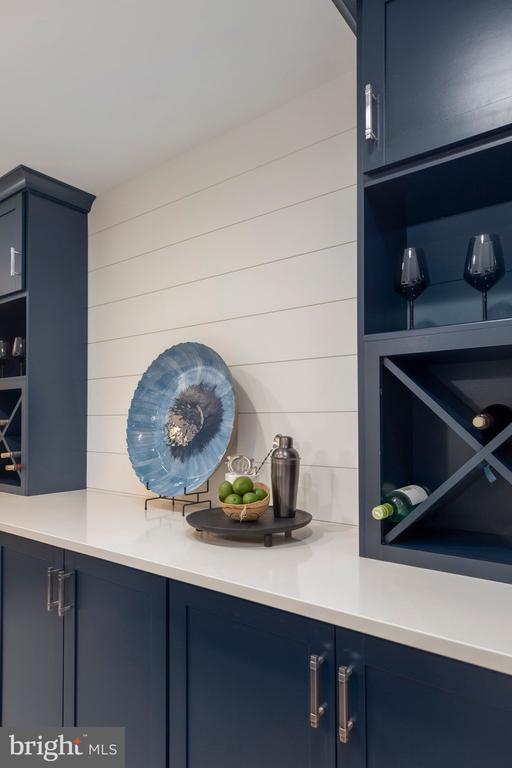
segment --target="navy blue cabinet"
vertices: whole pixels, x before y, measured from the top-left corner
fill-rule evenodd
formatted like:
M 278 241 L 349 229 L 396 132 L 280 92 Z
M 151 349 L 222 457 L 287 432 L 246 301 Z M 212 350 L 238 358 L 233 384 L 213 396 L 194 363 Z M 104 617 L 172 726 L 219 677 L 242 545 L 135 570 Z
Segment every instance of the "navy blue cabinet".
M 353 673 L 349 678 L 347 693 L 348 717 L 354 722 L 347 745 L 339 743 L 339 765 L 350 768 L 357 765 L 369 768 L 451 768 L 458 766 L 469 768 L 501 768 L 510 762 L 510 739 L 508 727 L 512 713 L 512 681 L 510 677 L 396 644 L 344 630 L 337 630 L 337 664 L 352 666 Z
M 170 764 L 176 768 L 333 768 L 335 764 L 335 697 L 334 630 L 331 626 L 209 591 L 171 582 L 170 587 Z
M 1 726 L 14 725 L 39 726 L 60 726 L 62 722 L 62 689 L 63 627 L 52 604 L 55 595 L 57 571 L 63 568 L 63 554 L 62 550 L 25 539 L 1 533 L 0 538 L 1 576 Z
M 512 58 L 509 53 L 512 34 L 512 5 L 509 0 L 455 0 L 451 2 L 416 0 L 363 0 L 361 24 L 358 28 L 361 48 L 359 88 L 362 101 L 366 85 L 367 116 L 364 103 L 360 113 L 364 119 L 363 168 L 370 170 L 458 143 L 477 136 L 503 130 L 512 124 Z
M 78 554 L 65 552 L 65 569 L 64 622 L 64 726 L 123 726 L 126 730 L 126 768 L 140 768 L 145 765 L 155 768 L 166 768 L 167 635 L 166 630 L 167 584 L 163 578 Z
M 0 204 L 0 296 L 4 296 L 24 289 L 23 228 L 22 193 L 18 193 Z
M 1 576 L 1 725 L 36 726 L 121 726 L 126 728 L 126 768 L 167 768 L 167 582 L 163 578 L 6 534 L 0 534 Z

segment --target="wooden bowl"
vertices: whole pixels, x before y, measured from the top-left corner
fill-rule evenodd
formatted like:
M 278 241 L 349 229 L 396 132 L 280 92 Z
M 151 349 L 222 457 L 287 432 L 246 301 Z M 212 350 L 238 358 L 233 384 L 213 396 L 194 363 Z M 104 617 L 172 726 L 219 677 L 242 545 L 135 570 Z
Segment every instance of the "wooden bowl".
M 226 504 L 220 501 L 220 505 L 227 517 L 232 520 L 241 522 L 248 521 L 254 521 L 263 515 L 268 509 L 270 501 L 270 490 L 268 486 L 262 483 L 254 483 L 254 488 L 261 488 L 265 490 L 267 495 L 263 500 L 245 505 L 241 505 Z

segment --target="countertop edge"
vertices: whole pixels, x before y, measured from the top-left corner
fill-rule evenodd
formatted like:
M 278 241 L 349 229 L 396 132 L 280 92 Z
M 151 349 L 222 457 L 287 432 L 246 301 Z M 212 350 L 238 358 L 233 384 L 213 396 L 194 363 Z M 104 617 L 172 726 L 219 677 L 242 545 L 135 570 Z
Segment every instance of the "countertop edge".
M 6 533 L 111 562 L 164 577 L 278 609 L 343 628 L 367 634 L 386 640 L 508 675 L 512 675 L 512 656 L 501 652 L 382 621 L 359 614 L 349 613 L 316 603 L 300 600 L 275 592 L 270 592 L 177 567 L 120 553 L 110 549 L 84 544 L 75 540 L 50 534 L 31 528 L 25 528 L 0 521 L 0 531 Z

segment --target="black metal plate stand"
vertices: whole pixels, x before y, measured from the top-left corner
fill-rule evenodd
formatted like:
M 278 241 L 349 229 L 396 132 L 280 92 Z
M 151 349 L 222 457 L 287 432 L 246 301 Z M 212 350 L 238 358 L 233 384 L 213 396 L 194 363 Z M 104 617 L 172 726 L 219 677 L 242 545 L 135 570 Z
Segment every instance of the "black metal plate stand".
M 185 508 L 188 506 L 194 506 L 200 504 L 207 504 L 209 509 L 211 509 L 212 499 L 200 499 L 201 495 L 209 493 L 209 480 L 208 480 L 204 489 L 200 491 L 188 492 L 185 487 L 182 495 L 186 497 L 196 497 L 194 498 L 187 498 L 162 496 L 158 495 L 153 497 L 145 498 L 144 510 L 147 512 L 148 504 L 150 502 L 159 500 L 163 500 L 171 502 L 173 511 L 176 503 L 182 504 L 182 516 L 185 516 Z M 146 489 L 149 490 L 148 484 L 146 484 Z
M 294 518 L 274 518 L 273 508 L 269 507 L 268 511 L 257 520 L 240 522 L 231 520 L 226 516 L 221 508 L 213 508 L 199 510 L 188 515 L 186 519 L 188 524 L 200 532 L 205 531 L 225 536 L 247 537 L 262 536 L 265 547 L 271 547 L 273 542 L 273 534 L 284 533 L 286 538 L 292 538 L 292 531 L 302 528 L 309 524 L 312 519 L 312 514 L 298 509 Z

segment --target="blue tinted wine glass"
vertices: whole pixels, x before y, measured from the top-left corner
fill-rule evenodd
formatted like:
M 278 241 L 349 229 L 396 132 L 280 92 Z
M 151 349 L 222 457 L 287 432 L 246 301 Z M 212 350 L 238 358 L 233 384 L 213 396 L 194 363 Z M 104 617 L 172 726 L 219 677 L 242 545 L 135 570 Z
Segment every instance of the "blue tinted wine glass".
M 497 235 L 489 234 L 479 234 L 472 237 L 469 242 L 464 272 L 464 278 L 470 285 L 482 293 L 482 320 L 488 320 L 487 305 L 487 292 L 504 276 L 505 268 L 500 239 Z

